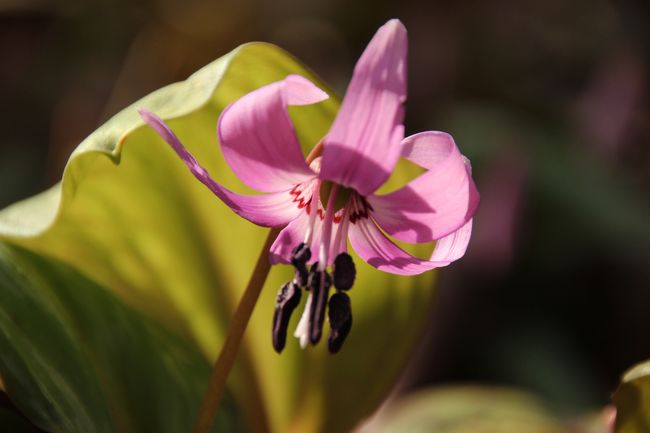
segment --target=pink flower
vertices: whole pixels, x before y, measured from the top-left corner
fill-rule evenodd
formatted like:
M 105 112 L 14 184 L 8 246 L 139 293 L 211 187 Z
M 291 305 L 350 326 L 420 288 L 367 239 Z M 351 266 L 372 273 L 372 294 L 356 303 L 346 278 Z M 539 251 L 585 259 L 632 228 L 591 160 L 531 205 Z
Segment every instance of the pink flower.
M 222 112 L 218 122 L 219 139 L 225 159 L 238 177 L 248 186 L 267 194 L 253 196 L 236 194 L 215 182 L 187 151 L 169 128 L 154 114 L 141 109 L 141 115 L 174 149 L 195 176 L 236 213 L 258 225 L 284 228 L 270 249 L 271 263 L 292 263 L 296 268 L 296 278 L 281 288 L 274 318 L 274 346 L 279 352 L 284 347 L 289 316 L 298 304 L 302 287 L 310 291 L 305 311 L 295 333 L 303 346 L 320 340 L 331 279 L 328 268 L 333 267 L 333 282 L 337 292 L 330 299 L 329 317 L 332 330 L 329 340 L 330 352 L 338 351 L 351 325 L 350 300 L 344 292 L 350 288 L 355 277 L 354 265 L 347 251 L 347 239 L 361 259 L 382 271 L 410 276 L 449 264 L 464 255 L 471 233 L 472 219 L 480 199 L 471 175 L 468 161 L 461 154 L 450 135 L 432 130 L 404 138 L 403 105 L 406 98 L 406 66 L 407 44 L 406 30 L 398 20 L 391 20 L 379 29 L 359 60 L 337 116 L 322 144 L 322 154 L 307 165 L 287 111 L 288 105 L 305 105 L 319 102 L 329 97 L 306 78 L 294 75 L 251 92 L 233 103 Z M 374 192 L 388 179 L 400 156 L 428 170 L 401 188 L 384 196 Z M 413 243 L 437 242 L 429 260 L 414 257 L 397 246 L 386 234 L 402 241 Z M 306 265 L 316 263 L 309 272 Z

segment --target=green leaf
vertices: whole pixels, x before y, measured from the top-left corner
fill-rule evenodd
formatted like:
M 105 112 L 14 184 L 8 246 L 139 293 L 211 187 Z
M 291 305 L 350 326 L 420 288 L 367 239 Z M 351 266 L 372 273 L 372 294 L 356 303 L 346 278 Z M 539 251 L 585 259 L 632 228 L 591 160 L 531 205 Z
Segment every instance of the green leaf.
M 122 111 L 85 140 L 69 159 L 61 184 L 44 193 L 0 212 L 0 239 L 7 239 L 35 252 L 55 257 L 70 264 L 112 291 L 123 301 L 198 347 L 209 361 L 218 355 L 230 318 L 266 237 L 266 231 L 239 218 L 194 179 L 168 146 L 139 120 L 136 109 L 144 106 L 164 118 L 205 168 L 221 182 L 235 190 L 247 192 L 221 157 L 214 128 L 220 111 L 239 96 L 292 73 L 303 75 L 328 90 L 314 75 L 285 52 L 268 44 L 246 44 L 202 69 L 186 81 L 163 88 Z M 273 352 L 269 337 L 275 296 L 280 285 L 292 276 L 289 267 L 274 267 L 250 323 L 230 384 L 250 431 L 286 431 L 344 433 L 371 413 L 386 396 L 416 345 L 434 296 L 434 272 L 417 278 L 388 276 L 356 260 L 359 270 L 355 287 L 351 292 L 354 318 L 353 330 L 341 353 L 330 357 L 323 346 L 302 351 L 293 340 L 280 357 Z M 334 96 L 326 102 L 290 111 L 302 144 L 307 151 L 326 133 L 339 105 Z M 396 181 L 408 178 L 409 172 L 395 175 Z M 292 330 L 298 318 L 292 318 Z
M 616 433 L 644 433 L 650 431 L 650 361 L 646 361 L 633 367 L 624 374 L 621 383 L 613 396 L 613 400 L 616 406 L 617 411 L 615 429 Z
M 568 433 L 575 430 L 569 430 L 550 413 L 539 400 L 523 392 L 499 388 L 451 387 L 421 391 L 392 404 L 375 419 L 362 428 L 359 433 L 493 433 Z
M 650 251 L 650 207 L 646 193 L 635 179 L 619 167 L 589 149 L 590 144 L 560 122 L 528 116 L 493 105 L 469 104 L 460 106 L 448 114 L 448 127 L 478 170 L 498 160 L 522 167 L 530 176 L 529 189 L 534 189 L 534 193 L 553 204 L 542 217 L 543 223 L 552 230 L 562 229 L 562 235 L 541 233 L 538 226 L 537 235 L 549 243 L 556 239 L 562 244 L 535 249 L 537 253 L 548 256 L 549 249 L 556 253 L 556 262 L 565 263 L 577 255 L 574 249 L 600 247 L 605 242 L 623 256 L 645 257 Z M 569 231 L 571 236 L 583 236 L 579 239 L 568 242 Z M 568 225 L 576 226 L 577 230 L 567 230 Z M 563 254 L 560 261 L 557 254 Z
M 7 391 L 21 411 L 36 425 L 47 431 L 71 433 L 104 432 L 180 432 L 190 430 L 211 367 L 197 350 L 123 304 L 108 291 L 62 263 L 15 247 L 0 245 L 0 370 Z M 218 418 L 219 431 L 239 431 L 231 395 L 226 397 Z

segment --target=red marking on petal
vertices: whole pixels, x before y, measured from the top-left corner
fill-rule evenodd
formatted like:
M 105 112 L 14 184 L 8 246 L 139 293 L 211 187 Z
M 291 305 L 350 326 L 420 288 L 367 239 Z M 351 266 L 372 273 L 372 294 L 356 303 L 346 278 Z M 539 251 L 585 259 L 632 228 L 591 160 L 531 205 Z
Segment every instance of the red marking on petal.
M 332 221 L 334 224 L 338 224 L 340 223 L 342 218 L 340 212 L 336 212 L 340 214 L 336 215 L 336 213 L 333 217 Z M 325 214 L 323 209 L 318 209 L 318 215 L 321 221 L 323 221 L 325 217 Z
M 293 197 L 292 202 L 297 204 L 298 209 L 305 209 L 307 214 L 311 213 L 313 196 L 308 199 L 303 195 L 304 191 L 302 188 L 302 184 L 298 184 L 293 186 L 289 193 Z M 338 225 L 341 221 L 342 217 L 341 212 L 337 212 L 333 217 L 333 223 Z M 323 221 L 325 216 L 324 209 L 318 209 L 317 214 L 320 220 Z M 365 202 L 367 207 L 369 207 L 372 211 L 372 208 L 369 203 Z
M 368 202 L 364 197 L 358 195 L 355 197 L 356 201 L 356 205 L 354 210 L 350 214 L 349 218 L 351 223 L 354 224 L 358 221 L 362 219 L 367 219 L 369 216 L 369 211 L 374 211 L 373 207 Z
M 294 196 L 293 201 L 294 203 L 298 203 L 298 209 L 302 209 L 306 207 L 307 213 L 310 213 L 310 206 L 311 198 L 307 201 L 302 195 L 303 191 L 300 189 L 300 185 L 295 185 L 290 191 L 290 195 Z

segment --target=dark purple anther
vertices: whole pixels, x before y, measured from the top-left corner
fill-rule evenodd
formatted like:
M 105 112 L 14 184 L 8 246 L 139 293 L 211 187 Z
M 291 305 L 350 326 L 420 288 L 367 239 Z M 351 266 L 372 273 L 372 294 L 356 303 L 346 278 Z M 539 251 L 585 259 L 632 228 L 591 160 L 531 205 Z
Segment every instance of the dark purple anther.
M 346 291 L 350 289 L 354 282 L 356 274 L 355 266 L 350 255 L 344 252 L 339 254 L 335 259 L 333 266 L 333 277 L 335 289 Z
M 297 284 L 301 287 L 305 287 L 308 282 L 308 272 L 306 264 L 311 257 L 311 252 L 308 246 L 304 243 L 301 243 L 297 246 L 296 246 L 292 252 L 291 258 L 291 262 L 294 267 L 296 271 L 296 275 L 295 280 Z
M 287 330 L 291 315 L 300 302 L 301 294 L 301 290 L 299 286 L 292 282 L 288 282 L 281 287 L 276 298 L 276 303 L 273 320 L 272 335 L 273 348 L 280 354 L 286 343 Z
M 331 276 L 325 271 L 312 270 L 310 274 L 309 283 L 312 293 L 312 301 L 309 318 L 309 337 L 312 344 L 317 344 L 322 335 L 322 330 L 324 321 L 328 295 L 331 284 Z
M 349 296 L 343 292 L 337 292 L 330 298 L 329 305 L 329 310 L 328 314 L 331 330 L 328 340 L 328 351 L 333 354 L 338 352 L 350 331 L 352 323 L 351 304 Z
M 291 261 L 294 266 L 296 266 L 296 263 L 300 263 L 304 265 L 308 262 L 311 257 L 311 252 L 308 246 L 303 242 L 297 246 L 293 249 L 291 257 Z
M 308 291 L 311 291 L 313 287 L 318 285 L 318 281 L 320 280 L 320 271 L 318 271 L 318 262 L 315 262 L 311 267 L 311 268 L 308 274 L 307 280 L 307 284 L 304 288 Z
M 308 278 L 309 274 L 305 265 L 300 265 L 302 266 L 296 266 L 295 269 L 296 270 L 295 275 L 294 281 L 301 287 L 305 288 L 308 284 Z

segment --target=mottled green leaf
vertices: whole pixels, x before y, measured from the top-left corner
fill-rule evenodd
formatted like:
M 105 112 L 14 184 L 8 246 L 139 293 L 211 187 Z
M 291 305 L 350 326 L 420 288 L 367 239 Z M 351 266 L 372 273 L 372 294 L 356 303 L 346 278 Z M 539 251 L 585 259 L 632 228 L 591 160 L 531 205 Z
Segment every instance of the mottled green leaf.
M 224 339 L 228 321 L 263 244 L 267 231 L 237 217 L 191 176 L 166 144 L 141 122 L 135 110 L 143 106 L 164 117 L 194 155 L 219 181 L 238 191 L 247 192 L 220 156 L 215 131 L 216 121 L 221 110 L 239 96 L 293 72 L 308 77 L 327 89 L 312 73 L 280 49 L 266 44 L 246 44 L 199 71 L 186 81 L 163 88 L 121 112 L 85 140 L 70 158 L 61 183 L 47 192 L 0 212 L 0 237 L 67 262 L 111 290 L 123 301 L 192 343 L 210 360 L 215 358 Z M 290 268 L 277 267 L 272 271 L 251 321 L 230 385 L 249 425 L 248 431 L 345 432 L 371 413 L 386 395 L 415 346 L 433 299 L 434 273 L 415 278 L 388 276 L 357 261 L 359 270 L 357 283 L 351 293 L 354 318 L 353 330 L 341 353 L 330 357 L 322 346 L 301 351 L 292 340 L 281 356 L 274 353 L 270 342 L 270 326 L 276 289 L 290 277 Z M 290 111 L 301 141 L 306 151 L 324 135 L 339 107 L 335 96 L 328 101 Z M 408 172 L 393 176 L 396 183 L 408 177 Z

